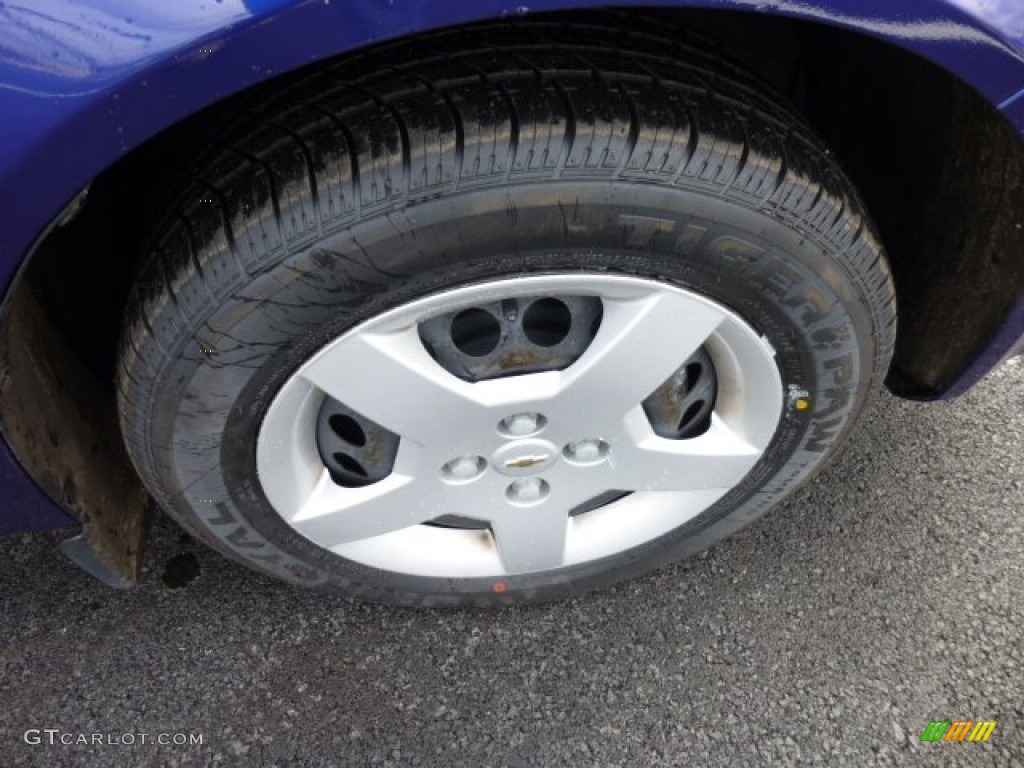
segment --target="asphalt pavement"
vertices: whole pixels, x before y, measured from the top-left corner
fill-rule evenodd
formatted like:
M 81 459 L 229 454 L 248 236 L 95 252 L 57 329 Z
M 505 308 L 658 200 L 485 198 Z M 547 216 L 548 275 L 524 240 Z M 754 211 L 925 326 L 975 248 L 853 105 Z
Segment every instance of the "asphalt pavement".
M 0 766 L 601 766 L 920 765 L 1023 766 L 1024 750 L 1024 365 L 1019 360 L 994 374 L 968 396 L 949 404 L 914 404 L 884 396 L 869 411 L 857 436 L 821 476 L 775 512 L 705 554 L 615 589 L 563 603 L 494 612 L 394 610 L 285 586 L 226 561 L 158 518 L 144 582 L 132 592 L 109 591 L 53 553 L 59 533 L 0 538 Z M 995 720 L 988 743 L 920 742 L 929 721 Z

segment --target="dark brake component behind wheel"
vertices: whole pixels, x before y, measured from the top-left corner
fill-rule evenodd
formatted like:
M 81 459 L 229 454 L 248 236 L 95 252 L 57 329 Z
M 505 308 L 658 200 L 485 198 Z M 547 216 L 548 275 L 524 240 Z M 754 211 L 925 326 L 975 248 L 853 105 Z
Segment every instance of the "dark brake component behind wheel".
M 420 336 L 431 355 L 450 373 L 467 381 L 480 381 L 506 376 L 565 369 L 580 358 L 599 329 L 602 311 L 600 298 L 583 296 L 559 296 L 504 299 L 432 318 L 420 324 Z

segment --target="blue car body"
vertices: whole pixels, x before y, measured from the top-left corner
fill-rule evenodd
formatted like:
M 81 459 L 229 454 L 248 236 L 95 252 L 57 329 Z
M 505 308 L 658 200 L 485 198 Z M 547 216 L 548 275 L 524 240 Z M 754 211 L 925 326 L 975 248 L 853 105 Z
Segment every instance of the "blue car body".
M 592 0 L 450 0 L 179 0 L 0 0 L 0 284 L 6 292 L 31 249 L 68 203 L 95 178 L 133 148 L 207 106 L 282 73 L 381 41 L 481 20 L 597 6 Z M 933 62 L 972 87 L 1024 136 L 1024 4 L 1017 0 L 619 0 L 615 6 L 703 8 L 792 18 L 839 27 L 888 42 Z M 0 442 L 0 532 L 35 530 L 75 524 L 24 472 L 5 443 Z M 1024 294 L 1019 299 L 972 363 L 941 395 L 961 394 L 1008 354 L 1020 349 L 1024 326 Z

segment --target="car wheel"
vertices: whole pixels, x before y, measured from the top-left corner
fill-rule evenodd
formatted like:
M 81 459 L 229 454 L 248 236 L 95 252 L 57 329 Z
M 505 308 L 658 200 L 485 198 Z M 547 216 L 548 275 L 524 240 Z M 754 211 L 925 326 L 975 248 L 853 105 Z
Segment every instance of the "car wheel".
M 332 586 L 354 597 L 408 604 L 487 604 L 552 599 L 606 585 L 700 550 L 758 517 L 803 483 L 842 439 L 887 369 L 895 328 L 894 294 L 886 261 L 853 189 L 806 126 L 727 65 L 659 38 L 620 39 L 614 55 L 595 43 L 589 27 L 544 47 L 548 26 L 485 29 L 474 46 L 441 34 L 411 52 L 389 47 L 347 66 L 323 68 L 245 101 L 243 116 L 214 133 L 213 147 L 192 169 L 153 237 L 128 310 L 119 369 L 120 415 L 129 453 L 157 501 L 189 530 L 232 558 L 295 583 Z

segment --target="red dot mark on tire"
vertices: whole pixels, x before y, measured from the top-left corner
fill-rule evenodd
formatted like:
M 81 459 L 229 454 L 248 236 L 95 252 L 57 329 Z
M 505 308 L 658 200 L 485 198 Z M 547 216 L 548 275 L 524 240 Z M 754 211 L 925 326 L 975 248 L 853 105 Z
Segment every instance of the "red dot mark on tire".
M 508 587 L 507 583 L 503 581 L 498 581 L 493 584 L 492 589 L 493 593 L 503 593 L 507 591 Z

